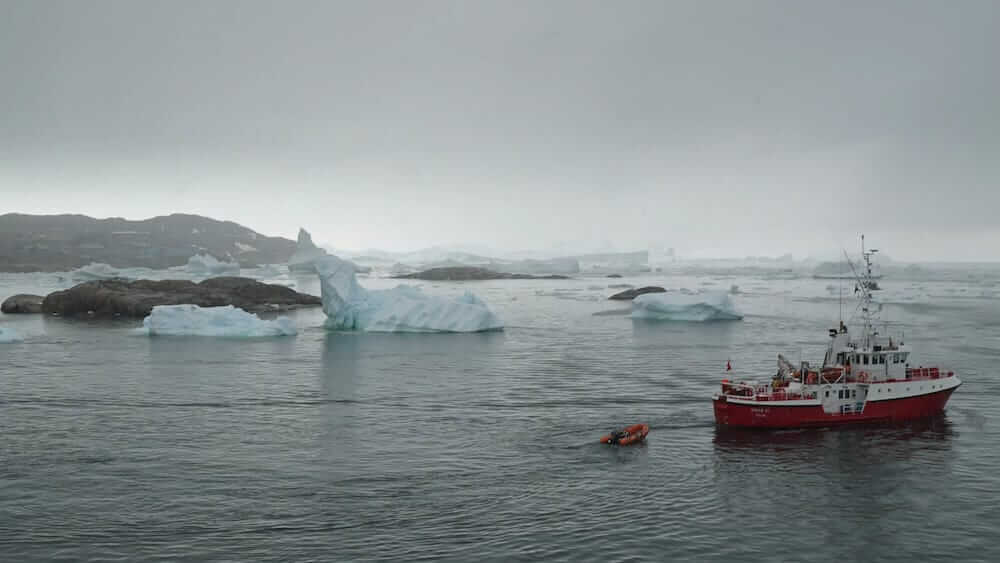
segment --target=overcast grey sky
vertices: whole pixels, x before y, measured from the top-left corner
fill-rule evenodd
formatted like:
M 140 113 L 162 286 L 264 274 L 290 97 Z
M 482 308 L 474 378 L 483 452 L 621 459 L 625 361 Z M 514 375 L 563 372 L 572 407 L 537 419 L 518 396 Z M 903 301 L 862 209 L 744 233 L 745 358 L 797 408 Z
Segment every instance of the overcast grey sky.
M 300 225 L 313 230 L 315 240 L 345 248 L 407 249 L 460 242 L 510 249 L 674 246 L 683 255 L 730 255 L 829 252 L 854 244 L 860 230 L 892 256 L 907 259 L 1000 259 L 1000 1 L 802 2 L 798 1 L 654 2 L 270 2 L 0 1 L 0 211 L 143 217 L 173 212 L 191 212 L 237 221 L 265 233 L 293 236 Z

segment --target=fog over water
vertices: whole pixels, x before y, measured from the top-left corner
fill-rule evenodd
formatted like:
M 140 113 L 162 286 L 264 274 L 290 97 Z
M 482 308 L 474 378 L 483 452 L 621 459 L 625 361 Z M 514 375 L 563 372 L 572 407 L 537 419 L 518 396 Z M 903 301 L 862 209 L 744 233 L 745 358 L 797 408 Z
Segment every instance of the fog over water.
M 689 257 L 836 253 L 864 231 L 903 260 L 1000 260 L 999 191 L 1000 77 L 994 70 L 1000 7 L 994 2 L 758 2 L 750 3 L 630 2 L 627 6 L 564 1 L 529 4 L 445 2 L 214 2 L 207 4 L 100 1 L 91 3 L 6 1 L 0 19 L 0 188 L 4 211 L 143 217 L 183 210 L 237 221 L 268 234 L 293 237 L 300 224 L 312 229 L 317 240 L 340 248 L 406 250 L 435 245 L 475 245 L 500 250 L 627 250 L 662 245 Z
M 556 0 L 541 2 L 262 1 L 0 0 L 0 301 L 13 296 L 0 313 L 0 561 L 105 561 L 1000 561 L 1000 430 L 996 366 L 1000 356 L 1000 32 L 1000 1 L 715 2 Z M 898 424 L 748 432 L 717 423 L 713 399 L 723 379 L 755 379 L 774 388 L 778 354 L 819 367 L 842 319 L 860 337 L 863 313 L 874 313 L 898 364 L 940 368 L 941 380 L 899 379 L 860 406 L 934 415 Z M 857 421 L 853 391 L 882 385 L 865 375 L 843 385 L 839 415 L 800 398 L 747 407 L 755 416 L 803 406 L 836 422 Z M 861 233 L 877 249 L 877 288 L 839 270 L 844 250 L 857 260 Z M 143 218 L 184 212 L 240 223 L 256 232 L 188 216 L 136 224 L 26 218 L 13 213 Z M 607 446 L 598 437 L 639 421 L 649 425 L 649 439 L 635 447 Z M 874 291 L 873 309 L 854 300 Z

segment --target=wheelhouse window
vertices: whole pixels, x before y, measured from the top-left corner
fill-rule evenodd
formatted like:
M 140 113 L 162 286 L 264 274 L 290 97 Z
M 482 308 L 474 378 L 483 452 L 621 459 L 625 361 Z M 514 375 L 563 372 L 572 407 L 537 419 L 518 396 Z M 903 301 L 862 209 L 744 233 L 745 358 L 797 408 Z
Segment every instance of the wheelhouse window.
M 869 365 L 869 357 L 867 354 L 863 354 L 862 357 L 862 364 L 865 365 Z

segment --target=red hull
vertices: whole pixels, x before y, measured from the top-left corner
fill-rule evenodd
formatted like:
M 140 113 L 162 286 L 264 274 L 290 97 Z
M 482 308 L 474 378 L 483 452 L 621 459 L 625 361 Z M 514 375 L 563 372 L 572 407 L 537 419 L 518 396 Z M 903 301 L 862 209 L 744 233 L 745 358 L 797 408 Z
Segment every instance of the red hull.
M 888 422 L 898 422 L 928 417 L 942 412 L 956 386 L 936 392 L 917 396 L 890 400 L 870 401 L 866 404 L 863 413 L 841 414 L 826 413 L 820 405 L 793 406 L 769 405 L 765 403 L 748 404 L 731 402 L 722 397 L 713 400 L 716 424 L 735 427 L 768 428 L 792 428 L 833 426 L 842 424 Z

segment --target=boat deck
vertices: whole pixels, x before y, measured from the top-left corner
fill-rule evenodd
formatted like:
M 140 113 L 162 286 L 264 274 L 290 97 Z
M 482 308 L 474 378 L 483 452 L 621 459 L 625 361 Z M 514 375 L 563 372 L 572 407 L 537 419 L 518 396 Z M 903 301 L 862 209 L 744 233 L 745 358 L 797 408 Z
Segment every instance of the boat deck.
M 902 379 L 886 379 L 871 381 L 863 371 L 856 374 L 844 374 L 842 368 L 835 368 L 824 370 L 821 378 L 817 372 L 809 372 L 806 379 L 810 382 L 802 392 L 789 392 L 786 387 L 775 388 L 767 383 L 749 383 L 731 382 L 727 380 L 722 381 L 722 396 L 739 400 L 749 400 L 765 402 L 786 401 L 818 400 L 818 389 L 814 388 L 821 385 L 844 384 L 874 384 L 934 380 L 953 376 L 953 372 L 943 372 L 937 367 L 923 368 L 906 368 L 906 377 Z

